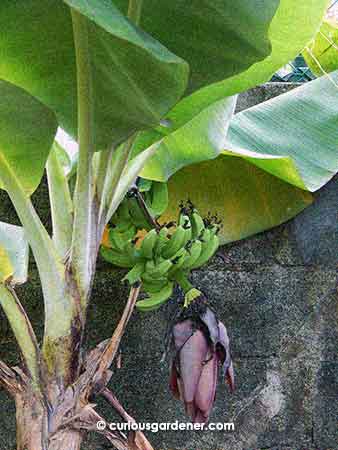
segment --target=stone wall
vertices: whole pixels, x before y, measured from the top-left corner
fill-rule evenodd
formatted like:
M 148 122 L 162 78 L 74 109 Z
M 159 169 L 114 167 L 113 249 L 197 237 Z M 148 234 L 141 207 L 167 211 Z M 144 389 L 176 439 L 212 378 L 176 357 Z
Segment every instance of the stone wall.
M 265 233 L 222 248 L 205 269 L 194 272 L 194 281 L 214 302 L 230 334 L 238 388 L 233 395 L 229 394 L 224 384 L 220 383 L 215 407 L 211 418 L 212 422 L 235 422 L 235 433 L 213 432 L 161 432 L 147 434 L 156 449 L 171 450 L 239 450 L 243 449 L 298 450 L 338 450 L 338 311 L 337 298 L 333 294 L 325 295 L 336 285 L 338 245 L 338 187 L 336 178 L 317 194 L 315 203 L 292 221 Z M 122 368 L 114 370 L 111 387 L 125 407 L 139 421 L 159 422 L 187 421 L 181 405 L 171 397 L 168 388 L 168 366 L 160 363 L 163 346 L 163 337 L 173 308 L 170 303 L 159 311 L 146 315 L 136 312 L 132 318 L 122 345 Z M 101 261 L 94 288 L 90 312 L 87 345 L 91 346 L 109 336 L 123 308 L 127 291 L 120 281 L 123 271 L 114 271 Z M 41 291 L 36 270 L 32 263 L 29 283 L 19 290 L 19 294 L 40 337 L 42 332 L 40 321 L 43 313 Z M 0 392 L 0 450 L 15 450 L 15 432 L 14 405 L 4 392 Z M 289 85 L 269 84 L 252 90 L 240 98 L 240 109 L 259 102 L 293 87 Z M 11 363 L 15 363 L 16 347 L 5 319 L 0 312 L 0 357 Z M 46 224 L 50 224 L 46 187 L 43 182 L 33 199 Z M 5 193 L 0 193 L 0 220 L 16 223 L 17 219 Z M 86 450 L 98 450 L 111 448 L 104 442 L 90 435 L 86 444 Z M 116 418 L 106 404 L 98 403 L 107 418 L 112 421 Z

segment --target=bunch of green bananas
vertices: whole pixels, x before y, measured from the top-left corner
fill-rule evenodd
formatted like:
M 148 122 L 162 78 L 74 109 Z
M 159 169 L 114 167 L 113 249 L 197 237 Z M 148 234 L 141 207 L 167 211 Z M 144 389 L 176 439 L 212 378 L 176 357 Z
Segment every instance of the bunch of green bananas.
M 173 225 L 162 226 L 160 230 L 152 229 L 146 234 L 138 249 L 135 244 L 135 229 L 118 225 L 110 231 L 111 249 L 102 248 L 101 253 L 104 258 L 114 264 L 123 267 L 132 267 L 124 278 L 132 285 L 137 282 L 141 282 L 143 290 L 148 294 L 147 298 L 138 302 L 137 307 L 144 312 L 157 308 L 167 300 L 172 294 L 175 283 L 181 284 L 181 279 L 187 279 L 191 270 L 201 267 L 213 256 L 219 245 L 218 233 L 220 225 L 216 218 L 208 217 L 204 220 L 189 202 L 187 206 L 182 205 L 177 224 Z

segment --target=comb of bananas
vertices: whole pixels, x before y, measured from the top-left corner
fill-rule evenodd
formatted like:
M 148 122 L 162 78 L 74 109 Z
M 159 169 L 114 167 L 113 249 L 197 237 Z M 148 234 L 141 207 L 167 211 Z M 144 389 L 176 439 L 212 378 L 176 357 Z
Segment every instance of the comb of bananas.
M 140 245 L 137 245 L 136 233 L 139 228 L 144 225 L 141 221 L 141 215 L 137 216 L 130 213 L 129 204 L 123 202 L 118 211 L 116 225 L 109 230 L 110 248 L 101 247 L 101 254 L 104 259 L 117 266 L 131 269 L 123 279 L 132 285 L 141 281 L 143 290 L 148 297 L 137 302 L 137 308 L 143 311 L 149 311 L 157 308 L 169 299 L 173 292 L 175 284 L 180 284 L 180 280 L 187 279 L 191 270 L 201 267 L 214 255 L 219 245 L 218 233 L 221 225 L 216 217 L 208 217 L 203 219 L 198 212 L 190 202 L 181 206 L 177 223 L 164 225 L 158 230 L 151 228 L 144 237 Z M 128 220 L 131 215 L 132 220 Z

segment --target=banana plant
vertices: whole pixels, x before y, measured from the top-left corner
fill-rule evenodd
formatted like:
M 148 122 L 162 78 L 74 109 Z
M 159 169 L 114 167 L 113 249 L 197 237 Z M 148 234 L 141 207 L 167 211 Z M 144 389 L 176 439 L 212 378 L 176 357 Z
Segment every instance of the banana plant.
M 160 182 L 168 181 L 169 204 L 163 220 L 177 214 L 178 199 L 188 195 L 203 213 L 207 202 L 222 218 L 224 226 L 219 236 L 222 243 L 239 239 L 290 219 L 312 201 L 308 191 L 318 190 L 337 170 L 336 131 L 337 93 L 326 79 L 317 80 L 301 90 L 263 106 L 235 115 L 236 94 L 268 80 L 274 72 L 298 54 L 313 37 L 320 25 L 328 0 L 311 0 L 295 3 L 291 0 L 238 0 L 235 5 L 227 0 L 183 1 L 145 0 L 2 0 L 0 9 L 0 188 L 6 190 L 19 217 L 22 228 L 0 223 L 0 302 L 19 345 L 23 362 L 13 368 L 0 360 L 0 385 L 12 395 L 16 405 L 17 450 L 80 450 L 86 432 L 96 431 L 96 424 L 102 417 L 91 400 L 96 396 L 104 396 L 125 420 L 130 417 L 107 387 L 112 374 L 110 368 L 141 289 L 138 272 L 127 275 L 132 287 L 122 317 L 111 337 L 89 352 L 84 349 L 83 339 L 97 257 L 104 230 L 139 177 Z M 44 302 L 44 334 L 40 343 L 14 288 L 27 280 L 28 244 L 39 272 Z M 31 196 L 39 184 L 46 169 L 53 231 L 48 233 L 32 203 Z M 206 241 L 214 243 L 202 259 L 178 259 L 186 269 L 193 269 L 206 262 L 216 249 L 216 230 L 206 227 L 195 217 L 195 227 L 205 227 L 209 233 L 201 229 L 189 257 L 196 255 Z M 140 431 L 126 436 L 106 429 L 100 432 L 117 449 L 152 449 L 151 445 Z M 77 142 L 78 150 L 76 158 L 66 156 L 55 137 L 60 128 Z M 139 268 L 146 264 L 148 272 L 161 275 L 163 269 L 154 268 L 148 256 L 155 237 L 149 236 L 144 246 Z M 184 222 L 175 239 L 161 250 L 168 261 L 186 238 Z M 178 280 L 190 292 L 189 279 Z M 276 118 L 281 112 L 284 118 L 279 124 Z M 167 293 L 171 293 L 172 284 L 166 283 Z

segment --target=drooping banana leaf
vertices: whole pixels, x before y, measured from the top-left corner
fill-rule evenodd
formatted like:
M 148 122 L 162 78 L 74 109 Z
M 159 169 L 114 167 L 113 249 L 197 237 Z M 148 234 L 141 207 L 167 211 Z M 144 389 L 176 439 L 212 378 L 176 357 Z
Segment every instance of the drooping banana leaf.
M 184 59 L 189 63 L 191 71 L 188 89 L 188 93 L 215 82 L 223 80 L 244 71 L 253 64 L 266 58 L 272 52 L 268 32 L 271 23 L 280 5 L 281 0 L 237 0 L 233 3 L 226 0 L 192 0 L 188 1 L 176 0 L 143 0 L 142 13 L 140 26 L 176 54 Z M 115 0 L 116 5 L 126 14 L 129 0 Z
M 4 81 L 0 80 L 0 188 L 4 187 L 1 181 L 2 171 L 4 167 L 21 185 L 29 196 L 37 187 L 42 177 L 46 161 L 56 132 L 57 126 L 55 115 L 46 107 L 33 97 L 20 88 Z
M 303 189 L 315 191 L 325 184 L 338 170 L 338 129 L 337 125 L 338 109 L 338 90 L 334 82 L 338 83 L 338 70 L 329 77 L 323 77 L 305 84 L 298 88 L 232 116 L 233 98 L 226 99 L 222 102 L 217 102 L 203 111 L 198 116 L 176 131 L 165 136 L 157 153 L 147 164 L 142 173 L 142 177 L 165 182 L 178 168 L 201 161 L 211 159 L 223 152 L 245 159 L 285 181 Z M 177 160 L 176 170 L 173 169 Z
M 169 202 L 166 214 L 161 217 L 161 222 L 168 222 L 176 220 L 180 202 L 190 200 L 205 218 L 209 213 L 217 216 L 222 222 L 223 226 L 219 234 L 221 244 L 239 240 L 278 225 L 294 217 L 312 202 L 311 194 L 282 181 L 242 159 L 230 156 L 220 155 L 217 159 L 186 167 L 175 174 L 168 180 Z

